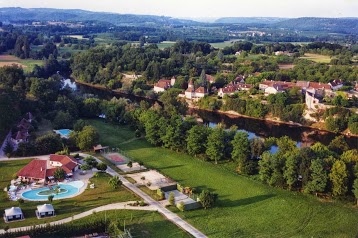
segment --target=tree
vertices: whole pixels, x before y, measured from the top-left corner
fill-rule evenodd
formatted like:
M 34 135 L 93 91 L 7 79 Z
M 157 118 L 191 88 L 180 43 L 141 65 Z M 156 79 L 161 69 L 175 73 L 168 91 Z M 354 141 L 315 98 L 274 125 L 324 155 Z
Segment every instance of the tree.
M 129 161 L 127 164 L 128 167 L 131 168 L 132 168 L 133 164 L 132 161 Z
M 182 100 L 178 99 L 178 96 L 181 91 L 182 90 L 172 88 L 166 91 L 162 94 L 159 99 L 163 104 L 165 113 L 168 115 L 183 115 L 187 112 L 188 106 L 185 100 Z
M 258 163 L 259 165 L 259 176 L 260 180 L 264 182 L 264 183 L 268 183 L 270 179 L 272 174 L 271 161 L 272 154 L 271 154 L 267 151 L 262 154 L 261 159 Z
M 232 142 L 233 148 L 232 155 L 232 159 L 237 161 L 238 163 L 238 170 L 246 174 L 245 171 L 241 171 L 248 162 L 250 155 L 250 143 L 248 138 L 248 134 L 249 133 L 240 131 L 236 133 Z
M 310 175 L 311 179 L 308 182 L 306 187 L 305 188 L 305 192 L 309 192 L 309 193 L 313 192 L 316 193 L 316 197 L 318 192 L 324 192 L 325 188 L 326 188 L 327 184 L 328 177 L 324 167 L 324 161 L 320 159 L 317 159 L 312 161 L 310 168 L 311 176 Z
M 54 198 L 54 195 L 50 195 L 48 196 L 48 200 L 51 204 Z
M 353 188 L 353 192 L 355 197 L 357 201 L 357 207 L 358 205 L 358 179 L 357 177 L 354 181 Z
M 196 156 L 200 154 L 204 154 L 205 152 L 207 142 L 208 134 L 208 130 L 206 127 L 198 125 L 194 125 L 187 133 L 187 140 L 186 138 L 187 144 L 187 150 L 190 155 L 194 155 Z
M 13 154 L 14 148 L 10 141 L 7 141 L 5 147 L 4 146 L 3 151 L 6 155 L 10 155 L 11 157 L 12 152 Z
M 54 173 L 54 178 L 57 180 L 61 180 L 65 179 L 66 176 L 66 172 L 61 168 L 57 168 Z
M 296 183 L 297 183 L 298 177 L 298 172 L 297 163 L 298 161 L 296 157 L 291 155 L 292 156 L 287 157 L 285 164 L 284 175 L 284 177 L 289 188 L 291 190 Z
M 72 128 L 73 126 L 73 122 L 74 120 L 72 116 L 67 112 L 66 112 L 61 111 L 57 112 L 56 116 L 53 121 L 53 125 L 55 129 Z
M 62 146 L 62 142 L 60 136 L 56 135 L 57 134 L 50 133 L 37 138 L 36 141 L 36 149 L 38 154 L 49 154 L 54 153 L 61 150 L 63 145 Z
M 84 171 L 91 170 L 93 167 L 91 165 L 87 164 L 82 164 L 84 165 L 81 165 L 80 169 Z
M 96 168 L 101 171 L 102 171 L 102 172 L 107 170 L 107 165 L 106 164 L 101 162 L 102 163 L 97 164 Z
M 329 177 L 332 183 L 333 187 L 333 195 L 336 196 L 342 196 L 346 194 L 347 190 L 347 180 L 348 176 L 346 166 L 344 162 L 343 161 L 337 160 L 333 165 Z
M 174 192 L 170 192 L 169 195 L 168 200 L 170 205 L 174 206 L 175 204 L 175 196 Z
M 349 150 L 349 147 L 346 141 L 345 140 L 343 135 L 339 136 L 336 137 L 336 138 L 332 140 L 328 146 L 328 149 L 337 153 L 337 154 L 341 154 L 346 151 Z
M 218 195 L 209 191 L 205 190 L 204 190 L 200 193 L 199 198 L 199 200 L 201 204 L 204 208 L 205 209 L 213 207 L 218 197 Z
M 207 145 L 206 154 L 210 159 L 215 161 L 216 165 L 219 159 L 220 160 L 224 158 L 225 141 L 225 133 L 223 129 L 218 127 L 213 129 L 212 128 L 211 132 L 208 137 Z
M 82 150 L 88 150 L 93 146 L 97 144 L 98 144 L 99 139 L 99 135 L 96 129 L 92 126 L 85 126 L 82 131 L 77 134 L 76 139 L 76 143 L 78 147 Z
M 259 158 L 263 152 L 264 150 L 264 143 L 261 138 L 255 137 L 250 141 L 250 143 L 251 153 L 254 158 Z
M 115 177 L 110 178 L 109 182 L 108 182 L 110 186 L 114 189 L 116 189 L 123 184 L 122 183 L 122 182 L 118 176 L 113 176 Z
M 96 167 L 98 163 L 96 159 L 92 156 L 89 156 L 87 157 L 82 161 L 86 162 L 87 165 L 91 166 L 91 168 Z
M 74 125 L 73 128 L 76 132 L 78 132 L 82 131 L 84 127 L 88 125 L 89 124 L 85 121 L 81 119 L 79 120 L 77 120 Z

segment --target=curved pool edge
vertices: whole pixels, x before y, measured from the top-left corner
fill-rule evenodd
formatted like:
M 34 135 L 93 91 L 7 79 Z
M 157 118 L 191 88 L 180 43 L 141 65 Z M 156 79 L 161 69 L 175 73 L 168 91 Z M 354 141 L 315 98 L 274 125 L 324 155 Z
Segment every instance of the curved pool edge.
M 88 181 L 86 180 L 80 180 L 76 181 L 72 181 L 75 182 L 82 182 L 83 184 L 84 185 L 80 188 L 73 186 L 74 187 L 78 189 L 78 191 L 74 194 L 69 195 L 69 196 L 57 198 L 54 197 L 53 200 L 61 200 L 66 199 L 73 198 L 80 195 L 81 194 L 85 191 L 88 185 Z M 29 191 L 34 191 L 30 189 L 26 189 L 28 190 L 23 191 L 18 197 L 23 199 L 27 201 L 37 202 L 41 202 L 48 201 L 48 195 L 46 198 L 40 199 L 35 199 L 24 197 L 23 194 Z M 67 185 L 72 182 L 67 182 L 69 183 L 60 183 L 58 184 L 62 184 Z M 70 185 L 72 186 L 71 183 Z

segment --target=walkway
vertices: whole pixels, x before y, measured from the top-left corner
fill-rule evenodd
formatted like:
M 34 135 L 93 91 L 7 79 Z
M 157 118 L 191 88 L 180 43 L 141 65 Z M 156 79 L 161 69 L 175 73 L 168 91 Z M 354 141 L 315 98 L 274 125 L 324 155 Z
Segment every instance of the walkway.
M 124 209 L 129 210 L 140 210 L 151 211 L 155 211 L 158 209 L 154 206 L 150 206 L 152 205 L 146 206 L 142 206 L 135 207 L 137 206 L 130 206 L 126 204 L 133 203 L 136 201 L 128 201 L 126 202 L 110 204 L 95 208 L 85 212 L 75 215 L 72 217 L 67 218 L 56 221 L 51 222 L 48 224 L 52 225 L 56 225 L 66 223 L 89 216 L 96 212 L 98 212 L 112 210 Z M 25 226 L 27 227 L 23 227 L 13 228 L 9 229 L 8 232 L 14 232 L 20 230 L 18 229 L 25 230 L 33 228 L 33 226 Z M 45 222 L 44 224 L 36 225 L 38 227 L 42 227 L 47 225 Z M 0 229 L 0 234 L 4 234 L 6 230 Z
M 148 195 L 131 183 L 129 181 L 109 167 L 107 169 L 107 173 L 111 174 L 113 176 L 118 176 L 121 180 L 123 183 L 123 185 L 135 193 L 139 196 L 147 203 L 152 206 L 156 207 L 158 212 L 159 212 L 164 216 L 170 221 L 189 233 L 193 236 L 195 237 L 202 238 L 206 237 L 206 236 L 194 227 L 174 213 L 169 210 L 163 206 L 160 202 L 156 201 L 153 199 Z

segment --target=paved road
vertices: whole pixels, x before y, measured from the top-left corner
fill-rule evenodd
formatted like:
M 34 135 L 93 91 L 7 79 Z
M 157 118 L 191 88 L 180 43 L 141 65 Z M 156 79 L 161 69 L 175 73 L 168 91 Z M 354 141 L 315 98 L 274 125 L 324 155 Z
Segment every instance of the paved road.
M 91 215 L 95 212 L 99 212 L 103 211 L 112 210 L 124 209 L 129 210 L 138 210 L 155 211 L 158 209 L 154 206 L 148 205 L 150 206 L 138 207 L 126 205 L 129 203 L 132 203 L 136 201 L 128 201 L 126 202 L 110 204 L 95 208 L 85 212 L 75 215 L 72 217 L 66 218 L 61 220 L 55 221 L 49 223 L 50 225 L 54 225 L 66 223 Z M 34 226 L 25 226 L 27 227 L 12 228 L 8 230 L 8 232 L 12 232 L 16 231 L 20 229 L 23 230 L 30 229 Z M 37 225 L 37 227 L 42 227 L 47 225 L 45 224 L 39 224 L 41 225 Z M 6 232 L 2 229 L 1 228 L 0 233 L 1 234 L 5 233 Z

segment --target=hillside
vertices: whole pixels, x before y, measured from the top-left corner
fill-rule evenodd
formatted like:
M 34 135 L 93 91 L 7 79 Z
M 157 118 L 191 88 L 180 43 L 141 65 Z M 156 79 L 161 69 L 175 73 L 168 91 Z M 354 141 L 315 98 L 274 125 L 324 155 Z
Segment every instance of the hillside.
M 225 18 L 220 18 L 215 21 L 215 23 L 235 24 L 271 24 L 280 22 L 289 19 L 287 18 L 266 17 L 223 17 Z
M 273 27 L 282 28 L 301 31 L 311 31 L 328 32 L 333 33 L 354 34 L 358 34 L 358 18 L 320 18 L 307 17 L 303 18 L 290 19 L 276 23 L 272 25 Z
M 0 21 L 7 22 L 32 21 L 99 21 L 106 22 L 117 25 L 140 24 L 150 24 L 173 25 L 190 25 L 201 24 L 191 20 L 187 20 L 179 19 L 163 16 L 144 15 L 124 14 L 109 13 L 99 12 L 94 12 L 82 10 L 74 9 L 61 9 L 39 8 L 33 8 L 29 9 L 23 8 L 0 8 Z

